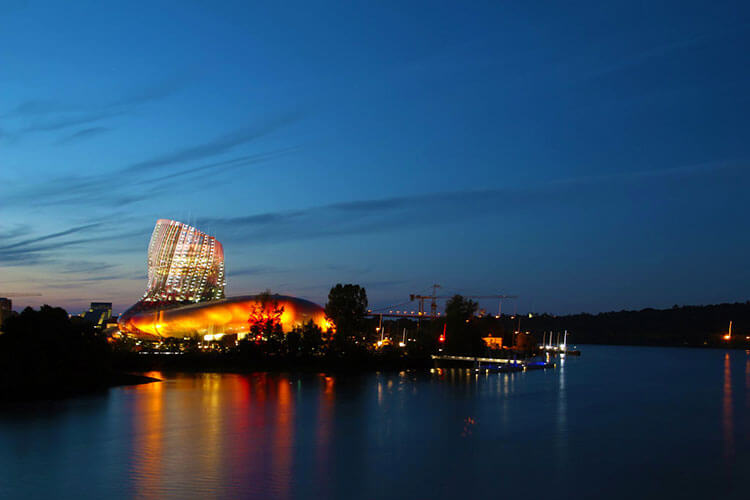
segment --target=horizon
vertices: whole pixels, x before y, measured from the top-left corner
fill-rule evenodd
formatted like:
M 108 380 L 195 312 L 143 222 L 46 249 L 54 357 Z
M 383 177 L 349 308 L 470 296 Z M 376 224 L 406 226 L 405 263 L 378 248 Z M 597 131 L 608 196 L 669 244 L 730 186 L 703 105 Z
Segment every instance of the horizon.
M 665 311 L 676 308 L 702 308 L 735 305 L 750 304 L 750 300 L 729 302 L 696 304 L 675 304 L 665 307 L 657 307 L 647 306 L 636 309 L 613 309 L 594 312 L 588 311 L 577 311 L 561 313 L 554 313 L 542 310 L 536 311 L 523 311 L 507 312 L 504 304 L 502 312 L 503 316 L 519 316 L 524 317 L 530 314 L 537 316 L 549 315 L 557 317 L 583 315 L 593 315 L 628 312 L 638 312 L 649 310 Z M 43 300 L 39 300 L 37 305 L 28 304 L 23 306 L 16 307 L 16 299 L 10 299 L 13 305 L 12 310 L 19 313 L 27 307 L 38 308 L 42 306 L 61 307 L 70 315 L 81 314 L 89 309 L 88 305 L 80 311 L 67 309 L 59 305 L 47 303 Z M 268 289 L 246 294 L 228 296 L 223 299 L 214 299 L 221 301 L 243 297 L 255 296 L 265 293 Z M 481 299 L 479 300 L 468 298 L 479 304 L 480 308 L 485 309 L 488 315 L 492 315 L 491 309 L 483 306 L 487 302 Z M 449 299 L 438 299 L 438 311 L 444 312 L 445 302 Z M 270 290 L 272 296 L 303 298 L 298 296 L 290 296 Z M 404 313 L 408 311 L 417 311 L 418 306 L 412 306 L 405 308 L 401 306 Z M 113 315 L 120 315 L 128 306 L 120 311 L 113 305 Z M 369 305 L 368 308 L 375 314 L 382 312 L 386 313 L 380 309 L 374 310 Z M 325 306 L 325 301 L 315 304 Z M 410 301 L 411 304 L 418 301 Z M 427 300 L 424 307 L 427 308 Z M 92 299 L 91 303 L 97 302 Z M 0 297 L 4 299 L 10 297 Z
M 745 263 L 750 247 L 744 204 L 750 180 L 749 68 L 745 64 L 750 4 L 685 2 L 652 6 L 587 1 L 563 6 L 482 4 L 468 10 L 446 3 L 312 6 L 305 3 L 259 6 L 173 2 L 157 7 L 148 3 L 12 3 L 0 7 L 6 22 L 0 41 L 7 48 L 0 103 L 0 146 L 4 152 L 0 177 L 0 293 L 41 293 L 41 297 L 10 297 L 16 310 L 46 303 L 76 313 L 96 301 L 112 302 L 117 313 L 139 300 L 146 287 L 146 246 L 157 218 L 185 222 L 217 238 L 225 248 L 228 297 L 270 291 L 325 304 L 329 288 L 340 282 L 365 286 L 372 310 L 403 302 L 439 282 L 441 295 L 517 294 L 517 313 L 572 314 L 747 302 L 750 271 Z M 479 301 L 490 312 L 498 302 Z

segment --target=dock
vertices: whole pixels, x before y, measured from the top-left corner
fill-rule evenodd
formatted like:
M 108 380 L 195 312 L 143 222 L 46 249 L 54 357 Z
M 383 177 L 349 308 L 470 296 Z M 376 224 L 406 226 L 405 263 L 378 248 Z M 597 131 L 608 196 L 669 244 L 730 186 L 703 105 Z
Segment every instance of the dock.
M 573 349 L 563 348 L 556 346 L 547 346 L 541 345 L 537 347 L 540 351 L 544 353 L 555 354 L 564 354 L 572 356 L 581 356 L 581 350 Z
M 517 359 L 503 358 L 495 358 L 464 356 L 446 355 L 431 355 L 432 360 L 437 364 L 449 365 L 454 367 L 473 368 L 477 371 L 484 371 L 500 373 L 509 372 L 517 372 L 538 369 L 544 369 L 553 367 L 554 363 L 547 361 L 533 361 Z

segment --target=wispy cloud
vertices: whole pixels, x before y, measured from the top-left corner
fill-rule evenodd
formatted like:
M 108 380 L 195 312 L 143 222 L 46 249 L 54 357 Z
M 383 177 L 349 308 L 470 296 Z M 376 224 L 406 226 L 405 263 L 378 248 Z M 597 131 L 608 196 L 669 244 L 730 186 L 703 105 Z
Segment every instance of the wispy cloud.
M 229 268 L 227 273 L 229 277 L 248 276 L 264 275 L 285 273 L 291 271 L 288 269 L 284 269 L 272 266 L 262 265 L 255 266 L 250 266 L 237 269 Z
M 0 230 L 0 244 L 9 241 L 13 239 L 18 238 L 31 233 L 31 229 L 30 226 L 23 224 L 15 224 L 14 226 L 9 228 L 1 227 Z
M 97 284 L 112 281 L 136 281 L 145 282 L 147 278 L 146 274 L 142 272 L 128 272 L 128 271 L 99 274 L 100 270 L 92 269 L 85 272 L 81 272 L 80 275 L 62 272 L 58 275 L 53 273 L 48 277 L 43 280 L 37 279 L 29 279 L 25 280 L 27 283 L 40 284 L 46 288 L 63 289 L 79 289 L 84 286 Z M 113 265 L 112 268 L 117 267 Z
M 91 124 L 96 122 L 122 114 L 123 110 L 108 110 L 103 111 L 69 114 L 41 120 L 36 120 L 18 131 L 16 135 L 21 135 L 33 132 L 46 132 L 55 131 L 81 125 Z
M 1 115 L 4 118 L 23 116 L 35 116 L 44 115 L 52 113 L 61 113 L 75 111 L 75 108 L 67 107 L 57 102 L 46 100 L 28 100 L 17 105 Z
M 41 236 L 26 239 L 12 243 L 0 246 L 0 251 L 5 251 L 21 247 L 30 247 L 40 242 L 60 238 L 68 235 L 82 232 L 101 226 L 101 223 L 92 223 L 71 228 L 61 231 Z
M 606 175 L 573 177 L 525 186 L 510 186 L 506 188 L 432 193 L 342 202 L 300 209 L 227 217 L 199 218 L 199 225 L 214 227 L 221 239 L 241 241 L 246 244 L 263 244 L 375 233 L 460 222 L 467 217 L 473 218 L 555 207 L 576 205 L 585 206 L 605 203 L 614 196 L 620 196 L 623 190 L 634 193 L 658 183 L 689 179 L 700 179 L 720 174 L 730 174 L 745 167 L 740 164 L 718 163 L 671 168 L 615 173 Z
M 137 203 L 145 200 L 154 199 L 183 185 L 194 185 L 200 179 L 208 177 L 214 178 L 225 173 L 274 160 L 296 151 L 296 147 L 276 150 L 248 155 L 241 155 L 230 159 L 213 162 L 161 175 L 157 172 L 143 172 L 137 175 L 124 169 L 116 170 L 105 174 L 82 177 L 68 176 L 52 179 L 47 182 L 40 182 L 26 188 L 18 188 L 8 195 L 7 201 L 22 201 L 39 206 L 62 206 L 66 205 L 120 207 Z M 119 179 L 115 185 L 111 182 L 113 178 Z M 108 185 L 107 189 L 101 188 Z
M 92 273 L 96 273 L 109 270 L 115 268 L 115 264 L 103 262 L 81 260 L 83 261 L 73 261 L 64 263 L 60 268 L 58 272 L 65 274 Z
M 108 127 L 96 126 L 98 127 L 91 127 L 80 130 L 61 138 L 58 142 L 58 144 L 64 144 L 77 141 L 83 139 L 92 137 L 106 132 L 110 130 Z
M 132 173 L 139 172 L 201 160 L 227 153 L 239 146 L 247 144 L 298 120 L 301 115 L 293 114 L 272 119 L 262 125 L 246 130 L 232 132 L 195 146 L 191 146 L 176 150 L 168 153 L 135 163 L 125 168 L 124 172 Z
M 61 231 L 30 237 L 31 231 L 26 230 L 14 236 L 3 238 L 0 247 L 0 264 L 10 266 L 36 264 L 50 261 L 53 255 L 63 249 L 69 247 L 79 245 L 97 240 L 97 238 L 68 238 L 68 236 L 74 235 L 78 236 L 95 232 L 101 228 L 102 223 L 90 223 L 69 228 Z
M 6 197 L 6 201 L 43 206 L 124 206 L 159 197 L 183 185 L 194 183 L 203 178 L 217 179 L 219 175 L 267 162 L 298 151 L 298 147 L 286 147 L 253 153 L 237 155 L 229 158 L 220 158 L 234 150 L 298 120 L 299 114 L 290 114 L 273 118 L 243 129 L 233 131 L 201 144 L 176 150 L 100 174 L 84 176 L 67 175 L 14 188 Z M 108 127 L 89 127 L 62 138 L 63 143 L 82 139 L 106 132 Z M 214 161 L 190 165 L 200 160 L 214 159 Z M 32 109 L 44 108 L 40 105 L 28 106 Z M 113 178 L 119 179 L 117 183 L 112 182 Z
M 445 222 L 454 214 L 452 218 L 461 217 L 468 211 L 475 211 L 479 209 L 496 211 L 502 201 L 514 196 L 512 191 L 488 190 L 431 194 L 356 201 L 324 205 L 301 210 L 274 212 L 235 217 L 217 218 L 205 218 L 198 221 L 200 225 L 215 227 L 229 239 L 237 239 L 254 244 L 271 243 L 328 237 L 379 232 L 435 223 L 436 221 Z M 456 211 L 457 203 L 464 206 L 460 211 Z
M 185 84 L 184 80 L 173 79 L 153 86 L 140 89 L 105 103 L 68 103 L 59 101 L 34 99 L 20 103 L 4 113 L 0 114 L 2 118 L 15 124 L 13 128 L 7 135 L 18 138 L 30 133 L 47 132 L 54 132 L 68 129 L 73 127 L 90 125 L 111 118 L 128 113 L 141 105 L 168 97 L 180 90 Z M 83 134 L 79 130 L 77 140 L 92 136 L 104 131 L 104 127 L 98 126 L 85 128 L 90 132 Z M 64 141 L 71 138 L 77 134 L 69 134 L 59 140 Z
M 272 151 L 254 154 L 246 155 L 185 169 L 172 173 L 156 177 L 148 177 L 139 182 L 144 183 L 149 183 L 158 182 L 166 180 L 175 180 L 181 177 L 201 174 L 214 175 L 239 168 L 275 159 L 289 153 L 297 150 L 297 148 L 291 147 Z M 124 169 L 121 173 L 125 173 Z

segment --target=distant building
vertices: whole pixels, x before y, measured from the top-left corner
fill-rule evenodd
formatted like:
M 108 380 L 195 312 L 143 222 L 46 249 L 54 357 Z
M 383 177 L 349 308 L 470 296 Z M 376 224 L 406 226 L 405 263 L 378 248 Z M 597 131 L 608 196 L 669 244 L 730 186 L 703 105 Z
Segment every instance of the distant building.
M 90 322 L 96 326 L 100 327 L 104 327 L 105 323 L 112 317 L 112 302 L 92 302 L 88 311 L 83 313 L 82 314 L 83 319 Z
M 110 335 L 114 334 L 119 332 L 119 326 L 118 322 L 119 318 L 117 316 L 113 316 L 101 323 L 101 330 Z
M 90 302 L 90 311 L 101 311 L 106 313 L 106 319 L 111 318 L 112 314 L 112 302 Z
M 501 337 L 492 337 L 491 335 L 487 337 L 483 337 L 482 339 L 485 343 L 490 349 L 502 349 L 503 338 Z

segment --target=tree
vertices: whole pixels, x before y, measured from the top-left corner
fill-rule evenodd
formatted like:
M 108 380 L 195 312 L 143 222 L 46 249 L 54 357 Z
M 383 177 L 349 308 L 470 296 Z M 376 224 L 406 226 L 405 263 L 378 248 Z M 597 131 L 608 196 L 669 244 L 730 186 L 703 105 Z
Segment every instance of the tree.
M 290 355 L 294 357 L 300 354 L 301 348 L 302 336 L 301 331 L 301 327 L 295 326 L 290 332 L 286 334 L 285 340 L 286 352 Z
M 446 303 L 446 348 L 449 352 L 474 355 L 480 354 L 484 346 L 479 328 L 473 321 L 474 315 L 478 307 L 477 303 L 460 295 L 455 295 Z
M 91 324 L 78 317 L 69 318 L 64 309 L 43 305 L 38 311 L 28 307 L 20 314 L 9 318 L 3 325 L 4 333 L 0 337 L 0 401 L 5 395 L 29 397 L 50 392 L 64 392 L 90 387 L 107 380 L 111 372 L 111 350 L 104 335 L 96 331 Z
M 302 344 L 302 351 L 307 355 L 313 355 L 320 350 L 323 343 L 322 340 L 322 330 L 311 320 L 302 326 L 301 330 Z
M 311 356 L 320 351 L 322 344 L 322 330 L 311 320 L 301 325 L 296 326 L 292 331 L 288 333 L 286 339 L 288 351 L 293 354 L 299 353 L 305 356 Z
M 251 305 L 248 320 L 250 335 L 257 341 L 264 340 L 269 341 L 271 350 L 279 350 L 284 339 L 283 331 L 281 323 L 281 318 L 284 311 L 284 307 L 279 305 L 278 300 L 274 297 L 268 289 L 266 291 L 258 295 L 255 302 Z
M 340 337 L 341 340 L 345 340 L 361 331 L 367 310 L 368 301 L 365 289 L 359 285 L 347 284 L 346 285 L 338 284 L 331 289 L 328 296 L 328 301 L 325 307 L 325 314 L 336 326 L 336 337 Z

